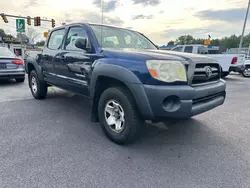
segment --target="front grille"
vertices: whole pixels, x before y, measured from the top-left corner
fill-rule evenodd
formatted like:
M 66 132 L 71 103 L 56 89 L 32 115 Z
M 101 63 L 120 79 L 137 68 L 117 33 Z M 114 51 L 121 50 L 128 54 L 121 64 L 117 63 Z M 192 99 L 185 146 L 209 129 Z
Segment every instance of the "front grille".
M 215 63 L 216 64 L 208 64 L 202 63 L 204 64 L 196 64 L 195 71 L 193 76 L 192 85 L 199 85 L 206 84 L 211 82 L 218 81 L 220 78 L 220 65 Z M 206 70 L 207 69 L 208 69 L 212 71 L 209 77 Z

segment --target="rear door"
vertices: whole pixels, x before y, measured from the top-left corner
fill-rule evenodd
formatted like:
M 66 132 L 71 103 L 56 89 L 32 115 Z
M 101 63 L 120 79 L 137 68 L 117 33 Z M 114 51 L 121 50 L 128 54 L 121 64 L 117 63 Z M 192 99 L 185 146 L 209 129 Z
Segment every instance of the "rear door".
M 60 78 L 61 82 L 64 86 L 64 88 L 68 89 L 77 93 L 80 93 L 84 95 L 88 95 L 88 78 L 92 63 L 94 61 L 93 57 L 93 53 L 90 42 L 89 37 L 84 27 L 80 25 L 74 25 L 76 26 L 69 27 L 65 39 L 64 45 L 62 46 L 62 50 L 60 54 L 57 54 L 60 61 L 55 62 L 55 67 L 58 75 Z M 75 45 L 75 41 L 79 38 L 87 39 L 89 46 L 89 50 L 78 49 Z
M 62 45 L 65 32 L 65 28 L 61 28 L 56 30 L 55 30 L 51 33 L 47 42 L 46 45 L 43 50 L 41 55 L 41 59 L 39 63 L 42 68 L 44 76 L 47 81 L 56 85 L 58 84 L 58 78 L 57 74 L 55 70 L 55 63 L 61 60 L 57 58 L 61 51 L 60 49 Z

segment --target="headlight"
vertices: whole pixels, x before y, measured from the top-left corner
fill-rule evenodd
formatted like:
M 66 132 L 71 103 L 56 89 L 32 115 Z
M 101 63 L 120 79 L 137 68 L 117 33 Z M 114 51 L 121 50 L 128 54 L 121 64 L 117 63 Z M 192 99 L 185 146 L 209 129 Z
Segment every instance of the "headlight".
M 158 80 L 166 82 L 170 82 L 181 81 L 185 82 L 187 81 L 186 70 L 184 65 L 182 62 L 173 60 L 148 60 L 147 62 L 146 60 L 146 65 L 152 77 Z

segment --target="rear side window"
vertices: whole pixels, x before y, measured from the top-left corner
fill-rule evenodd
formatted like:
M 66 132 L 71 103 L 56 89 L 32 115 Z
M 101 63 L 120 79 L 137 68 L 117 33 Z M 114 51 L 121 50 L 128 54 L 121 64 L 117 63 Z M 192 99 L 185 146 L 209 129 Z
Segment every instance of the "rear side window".
M 48 48 L 53 49 L 51 50 L 55 50 L 59 49 L 60 45 L 61 46 L 63 39 L 64 33 L 64 29 L 59 29 L 61 30 L 56 30 L 51 33 L 48 43 Z
M 193 51 L 193 46 L 186 46 L 184 50 L 184 52 L 188 53 L 192 53 Z

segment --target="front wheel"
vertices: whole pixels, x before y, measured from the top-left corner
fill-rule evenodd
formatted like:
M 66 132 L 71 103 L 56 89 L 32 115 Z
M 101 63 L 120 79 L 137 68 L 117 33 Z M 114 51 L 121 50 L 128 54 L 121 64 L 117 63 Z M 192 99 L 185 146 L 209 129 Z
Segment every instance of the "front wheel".
M 32 70 L 29 76 L 29 84 L 31 91 L 32 94 L 35 99 L 44 99 L 46 97 L 47 93 L 47 86 L 46 82 L 43 81 L 39 79 L 37 74 L 36 71 Z
M 98 112 L 100 123 L 104 132 L 110 140 L 118 144 L 127 144 L 131 143 L 135 141 L 139 135 L 143 121 L 141 119 L 137 109 L 135 103 L 134 99 L 130 92 L 124 88 L 120 87 L 113 87 L 109 88 L 103 92 L 100 98 L 98 108 Z
M 243 76 L 246 77 L 250 77 L 250 69 L 249 68 L 245 68 L 242 73 Z

